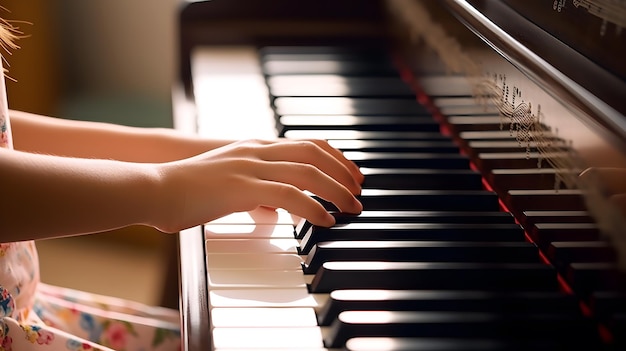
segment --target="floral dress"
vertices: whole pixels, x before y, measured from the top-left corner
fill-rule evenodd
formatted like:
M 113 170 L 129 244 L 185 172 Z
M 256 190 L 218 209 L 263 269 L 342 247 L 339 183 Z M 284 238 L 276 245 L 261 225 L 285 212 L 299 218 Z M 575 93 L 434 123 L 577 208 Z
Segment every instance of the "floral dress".
M 180 325 L 178 311 L 145 305 L 120 299 L 108 297 L 51 286 L 40 282 L 38 258 L 34 240 L 9 243 L 0 243 L 0 351 L 76 351 L 80 350 L 133 351 L 173 351 L 180 350 Z M 12 144 L 8 111 L 2 66 L 0 61 L 0 147 L 12 148 Z

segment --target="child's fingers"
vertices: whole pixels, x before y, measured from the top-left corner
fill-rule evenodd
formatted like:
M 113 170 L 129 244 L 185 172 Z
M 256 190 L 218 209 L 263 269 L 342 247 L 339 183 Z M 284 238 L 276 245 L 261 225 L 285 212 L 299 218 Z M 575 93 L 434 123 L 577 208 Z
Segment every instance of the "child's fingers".
M 330 176 L 342 184 L 354 194 L 360 194 L 361 188 L 358 179 L 355 178 L 353 173 L 346 164 L 329 152 L 315 143 L 307 141 L 298 141 L 300 142 L 280 143 L 272 144 L 261 149 L 259 156 L 261 159 L 269 161 L 286 161 L 304 164 L 309 164 L 314 166 Z
M 347 159 L 341 151 L 333 147 L 327 142 L 323 140 L 309 140 L 316 144 L 332 155 L 348 168 L 351 173 L 356 181 L 360 184 L 362 184 L 364 177 L 359 168 L 353 161 Z
M 354 213 L 360 213 L 363 207 L 353 195 L 352 192 L 337 181 L 312 165 L 301 163 L 279 162 L 265 162 L 255 168 L 255 176 L 263 180 L 293 185 L 301 190 L 307 190 L 324 199 L 331 202 L 343 212 Z

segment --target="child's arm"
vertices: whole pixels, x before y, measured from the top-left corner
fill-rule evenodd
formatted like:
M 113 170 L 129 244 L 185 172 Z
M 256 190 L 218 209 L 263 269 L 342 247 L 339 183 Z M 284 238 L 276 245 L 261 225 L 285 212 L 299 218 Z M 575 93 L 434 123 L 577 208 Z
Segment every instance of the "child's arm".
M 182 133 L 175 130 L 164 128 L 144 128 L 132 127 L 96 122 L 68 120 L 38 115 L 17 111 L 10 111 L 14 147 L 18 150 L 30 152 L 72 157 L 109 159 L 133 162 L 166 162 L 191 157 L 230 144 L 232 140 L 222 140 L 208 139 Z M 358 182 L 363 182 L 363 176 L 355 165 L 349 161 L 337 150 L 329 146 L 325 141 L 315 140 L 313 142 L 332 154 L 348 168 Z
M 130 127 L 105 123 L 69 120 L 38 115 L 17 111 L 10 111 L 10 116 L 15 149 L 29 152 L 88 158 L 99 158 L 138 162 L 164 162 L 189 157 L 228 144 L 228 140 L 210 140 L 183 134 L 171 129 L 161 128 L 144 128 Z
M 233 212 L 251 210 L 260 205 L 280 207 L 320 225 L 330 225 L 335 221 L 317 202 L 300 190 L 308 190 L 332 202 L 345 212 L 360 212 L 362 208 L 352 194 L 358 194 L 360 190 L 359 182 L 363 178 L 355 177 L 352 170 L 338 154 L 325 143 L 283 141 L 279 142 L 239 142 L 188 158 L 166 163 L 135 163 L 110 160 L 71 158 L 0 149 L 0 181 L 3 199 L 0 203 L 0 241 L 4 242 L 82 234 L 108 230 L 136 224 L 148 225 L 166 232 L 174 232 L 212 220 Z

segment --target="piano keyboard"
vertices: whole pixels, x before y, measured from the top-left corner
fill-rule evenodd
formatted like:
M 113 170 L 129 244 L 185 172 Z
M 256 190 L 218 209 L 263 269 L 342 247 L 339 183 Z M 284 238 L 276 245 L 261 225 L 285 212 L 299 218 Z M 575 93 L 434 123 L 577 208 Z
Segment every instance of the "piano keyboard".
M 606 330 L 622 328 L 626 309 L 621 291 L 623 280 L 615 267 L 615 252 L 600 237 L 576 189 L 554 189 L 555 174 L 546 164 L 538 168 L 532 145 L 520 147 L 501 122 L 496 109 L 478 107 L 455 77 L 429 77 L 420 85 L 430 96 L 430 104 L 420 104 L 411 86 L 403 81 L 384 50 L 322 47 L 268 47 L 258 51 L 242 50 L 250 69 L 235 74 L 236 83 L 228 86 L 202 79 L 206 69 L 220 71 L 224 83 L 229 77 L 209 50 L 195 55 L 195 93 L 198 104 L 200 135 L 224 136 L 223 129 L 233 130 L 234 126 L 252 126 L 237 137 L 324 138 L 359 165 L 366 176 L 360 198 L 365 208 L 361 215 L 334 213 L 338 223 L 330 229 L 314 226 L 281 210 L 258 209 L 249 213 L 237 213 L 203 225 L 208 297 L 200 293 L 200 303 L 208 303 L 211 341 L 214 350 L 448 350 L 515 350 L 602 349 Z M 248 101 L 242 90 L 246 83 L 267 90 Z M 225 101 L 215 95 L 217 90 L 234 92 L 239 102 Z M 207 111 L 218 100 L 224 104 L 228 117 Z M 443 130 L 437 115 L 441 113 L 447 117 Z M 251 123 L 240 119 L 260 116 Z M 334 206 L 319 199 L 332 212 Z

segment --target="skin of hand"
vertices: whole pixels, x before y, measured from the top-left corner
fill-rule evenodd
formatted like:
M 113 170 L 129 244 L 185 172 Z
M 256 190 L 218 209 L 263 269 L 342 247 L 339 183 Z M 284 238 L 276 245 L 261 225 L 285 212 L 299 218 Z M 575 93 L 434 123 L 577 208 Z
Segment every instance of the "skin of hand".
M 289 141 L 277 142 L 253 140 L 234 143 L 187 159 L 157 165 L 161 175 L 164 198 L 173 200 L 165 202 L 164 214 L 156 217 L 168 221 L 155 223 L 155 227 L 166 232 L 173 232 L 235 212 L 251 210 L 259 206 L 279 207 L 319 225 L 328 226 L 334 224 L 334 219 L 318 202 L 301 190 L 307 190 L 333 203 L 344 212 L 359 213 L 363 208 L 353 195 L 360 193 L 359 178 L 355 179 L 356 166 L 327 144 L 320 141 Z
M 321 225 L 331 225 L 334 221 L 319 204 L 299 189 L 308 190 L 334 203 L 345 212 L 359 212 L 362 208 L 352 195 L 359 193 L 363 176 L 355 165 L 324 141 L 240 141 L 207 140 L 194 136 L 181 135 L 174 130 L 137 128 L 82 121 L 71 121 L 11 111 L 16 151 L 0 149 L 1 180 L 8 190 L 4 192 L 5 201 L 0 202 L 0 216 L 3 222 L 0 234 L 0 241 L 14 241 L 76 235 L 109 230 L 136 224 L 149 225 L 166 232 L 173 232 L 211 220 L 232 212 L 249 210 L 258 206 L 281 207 Z
M 622 168 L 608 167 L 592 167 L 583 171 L 579 176 L 583 182 L 596 183 L 602 185 L 611 203 L 619 209 L 623 216 L 626 216 L 626 169 Z

